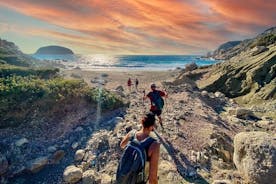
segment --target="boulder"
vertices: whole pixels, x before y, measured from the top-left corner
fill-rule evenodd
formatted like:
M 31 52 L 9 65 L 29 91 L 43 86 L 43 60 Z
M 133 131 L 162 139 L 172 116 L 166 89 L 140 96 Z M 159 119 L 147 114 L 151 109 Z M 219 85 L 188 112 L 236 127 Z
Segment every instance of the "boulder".
M 193 62 L 193 63 L 186 64 L 185 67 L 184 72 L 192 71 L 198 68 L 197 64 Z
M 107 174 L 103 173 L 102 175 L 101 173 L 101 184 L 112 184 L 112 177 Z
M 51 162 L 52 164 L 56 164 L 60 162 L 59 161 L 63 159 L 65 154 L 66 153 L 62 150 L 59 150 L 57 151 L 53 154 Z
M 81 150 L 77 150 L 75 154 L 75 161 L 80 161 L 84 158 L 85 152 L 85 150 L 79 149 Z
M 215 97 L 220 98 L 224 98 L 226 96 L 224 94 L 218 91 L 214 93 Z
M 82 183 L 85 184 L 94 184 L 101 183 L 101 181 L 98 174 L 93 170 L 88 170 L 84 172 L 82 178 Z
M 276 142 L 275 138 L 267 133 L 263 132 L 241 132 L 235 136 L 234 141 L 234 155 L 233 160 L 238 170 L 244 177 L 249 183 L 263 184 L 270 183 L 268 184 L 276 183 Z
M 83 173 L 81 169 L 75 166 L 71 165 L 71 166 L 66 167 L 63 174 L 63 178 L 65 182 L 70 183 L 75 183 L 79 181 L 80 179 L 81 181 L 82 175 Z
M 9 165 L 7 160 L 5 156 L 1 154 L 0 155 L 0 176 L 6 172 L 8 168 Z
M 44 156 L 46 157 L 40 157 L 30 161 L 28 165 L 29 165 L 28 168 L 28 170 L 32 172 L 33 173 L 35 173 L 39 171 L 45 167 L 48 163 L 48 157 Z
M 267 47 L 263 46 L 257 46 L 253 48 L 252 51 L 252 56 L 255 56 L 259 54 L 268 50 L 269 50 Z
M 22 139 L 17 140 L 15 143 L 16 146 L 21 147 L 23 145 L 28 143 L 29 142 L 28 139 L 24 138 L 20 138 Z
M 257 119 L 252 110 L 244 108 L 232 108 L 228 110 L 228 114 L 234 116 L 235 116 L 240 119 Z
M 207 97 L 208 96 L 208 92 L 205 90 L 204 89 L 201 93 L 201 94 L 203 97 Z

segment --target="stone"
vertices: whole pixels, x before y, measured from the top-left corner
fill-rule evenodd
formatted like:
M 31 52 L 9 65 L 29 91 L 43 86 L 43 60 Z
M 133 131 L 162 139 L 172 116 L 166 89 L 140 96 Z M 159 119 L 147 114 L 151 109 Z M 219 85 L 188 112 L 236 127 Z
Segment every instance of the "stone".
M 45 167 L 48 163 L 48 157 L 46 156 L 44 157 L 40 157 L 30 161 L 28 165 L 29 165 L 27 169 L 33 173 L 36 173 Z
M 253 48 L 252 51 L 252 56 L 255 56 L 259 54 L 268 50 L 270 49 L 264 46 L 257 46 Z
M 112 177 L 107 174 L 103 173 L 104 174 L 101 174 L 100 178 L 101 176 L 101 184 L 112 184 Z
M 218 91 L 214 93 L 215 97 L 220 98 L 224 98 L 226 96 L 224 94 Z
M 0 176 L 4 174 L 8 169 L 9 165 L 7 160 L 6 157 L 7 156 L 5 156 L 1 154 L 0 155 Z
M 272 181 L 276 181 L 276 140 L 270 134 L 263 132 L 259 132 L 242 132 L 238 134 L 234 137 L 234 155 L 233 159 L 234 163 L 238 170 L 249 183 L 272 183 Z
M 56 164 L 60 162 L 61 159 L 62 161 L 63 157 L 64 159 L 65 153 L 63 150 L 59 150 L 55 152 L 52 157 L 51 162 L 52 164 Z
M 78 127 L 73 131 L 78 132 L 83 131 L 83 128 L 80 126 Z
M 193 63 L 186 64 L 184 70 L 184 72 L 187 72 L 192 71 L 198 68 L 197 64 L 193 62 Z
M 29 142 L 28 139 L 24 138 L 20 138 L 22 139 L 17 140 L 15 143 L 16 146 L 21 147 L 23 145 L 28 143 Z
M 233 183 L 229 180 L 214 180 L 212 184 L 231 184 Z
M 47 151 L 51 153 L 55 152 L 57 149 L 55 146 L 51 146 L 47 148 Z
M 94 184 L 101 183 L 100 178 L 99 180 L 99 175 L 93 170 L 88 170 L 84 172 L 82 176 L 82 183 L 85 184 Z
M 72 183 L 72 184 L 77 182 L 81 180 L 82 178 L 83 173 L 81 169 L 75 166 L 71 165 L 71 166 L 66 167 L 63 174 L 63 180 L 68 183 Z
M 203 97 L 207 97 L 208 96 L 208 92 L 205 90 L 204 89 L 201 93 L 201 94 Z
M 121 85 L 117 87 L 116 90 L 117 91 L 123 92 L 124 90 L 123 85 L 122 87 Z
M 256 117 L 253 112 L 254 111 L 244 108 L 232 108 L 228 109 L 228 114 L 232 116 L 236 116 L 237 118 L 244 119 L 256 118 Z
M 78 142 L 74 142 L 71 146 L 72 149 L 76 149 L 79 145 L 79 143 Z
M 85 150 L 80 149 L 76 151 L 75 156 L 75 161 L 81 161 L 83 159 L 85 154 Z

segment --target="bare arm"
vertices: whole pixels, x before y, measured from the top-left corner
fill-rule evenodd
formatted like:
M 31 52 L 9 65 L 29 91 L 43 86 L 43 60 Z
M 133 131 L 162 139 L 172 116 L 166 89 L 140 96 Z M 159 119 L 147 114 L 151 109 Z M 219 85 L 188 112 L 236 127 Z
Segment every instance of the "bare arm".
M 120 146 L 122 149 L 125 148 L 125 147 L 127 144 L 129 140 L 130 134 L 129 132 L 123 139 L 120 144 Z
M 158 175 L 157 177 L 158 171 L 158 165 L 160 149 L 160 143 L 156 142 L 154 142 L 150 147 L 149 152 L 150 160 L 149 177 L 149 184 L 158 184 Z

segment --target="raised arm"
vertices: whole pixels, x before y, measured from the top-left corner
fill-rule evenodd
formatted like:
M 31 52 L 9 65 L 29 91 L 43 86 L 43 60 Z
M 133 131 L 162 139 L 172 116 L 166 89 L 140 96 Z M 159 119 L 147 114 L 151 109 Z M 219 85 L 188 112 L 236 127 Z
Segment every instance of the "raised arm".
M 123 139 L 120 144 L 120 146 L 122 149 L 125 148 L 125 147 L 127 144 L 129 140 L 130 134 L 129 132 Z

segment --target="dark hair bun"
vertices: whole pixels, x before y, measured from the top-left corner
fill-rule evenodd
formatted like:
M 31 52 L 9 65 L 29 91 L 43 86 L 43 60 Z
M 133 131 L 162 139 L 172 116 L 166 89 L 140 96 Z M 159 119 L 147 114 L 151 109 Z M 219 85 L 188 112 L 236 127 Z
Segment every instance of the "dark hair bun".
M 155 124 L 155 115 L 154 114 L 150 112 L 149 114 L 148 112 L 144 118 L 143 126 L 146 128 L 147 128 Z

